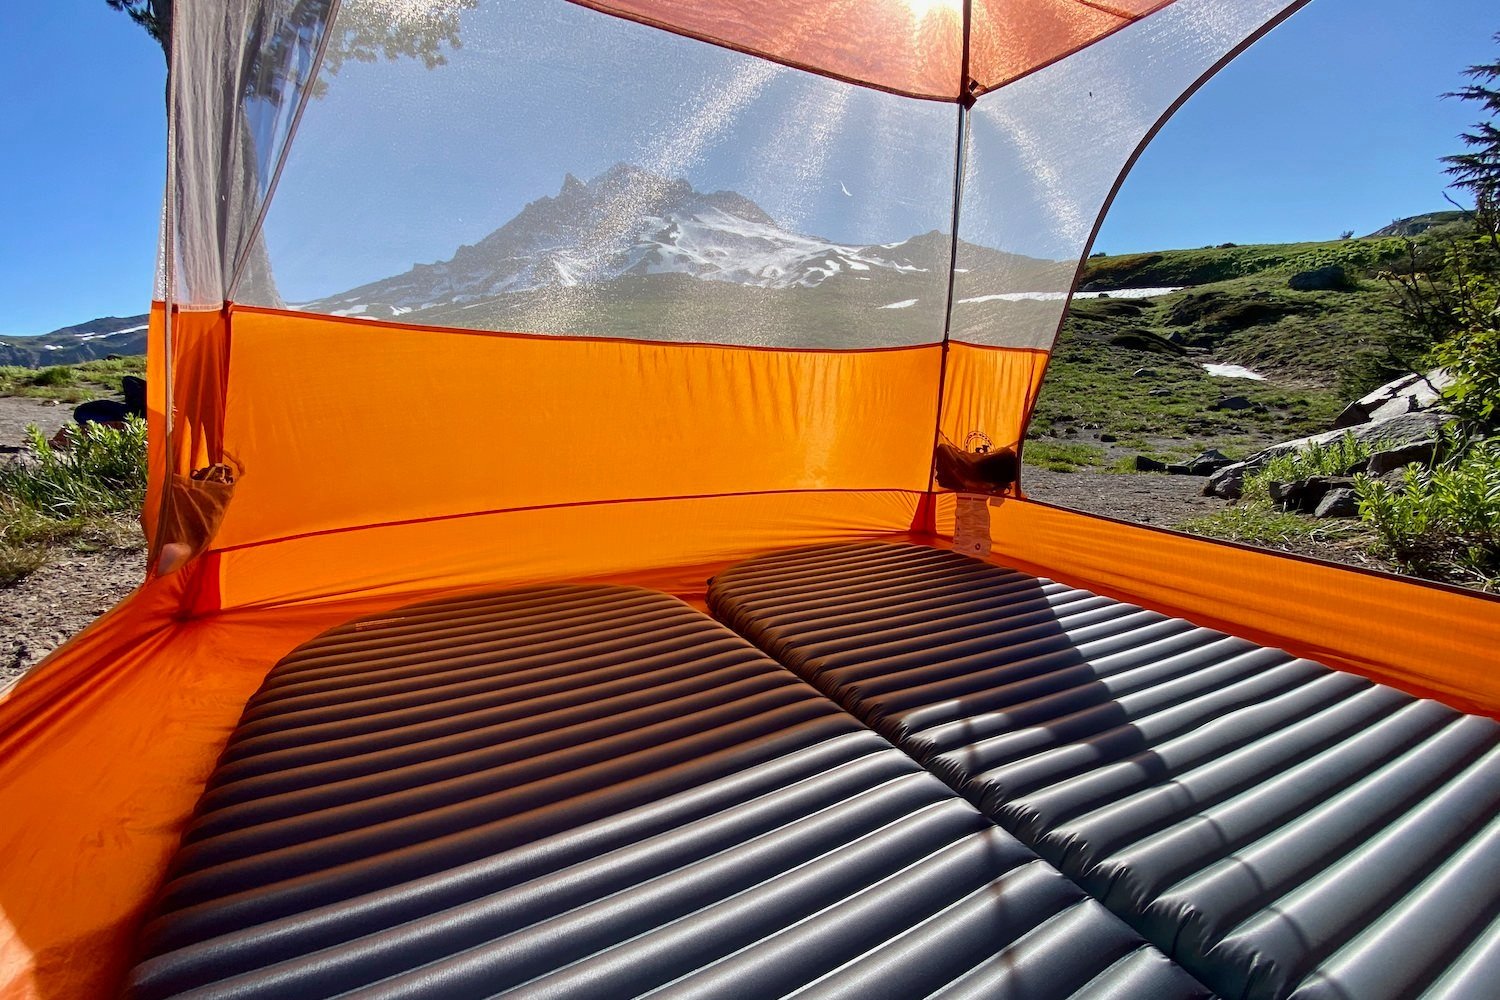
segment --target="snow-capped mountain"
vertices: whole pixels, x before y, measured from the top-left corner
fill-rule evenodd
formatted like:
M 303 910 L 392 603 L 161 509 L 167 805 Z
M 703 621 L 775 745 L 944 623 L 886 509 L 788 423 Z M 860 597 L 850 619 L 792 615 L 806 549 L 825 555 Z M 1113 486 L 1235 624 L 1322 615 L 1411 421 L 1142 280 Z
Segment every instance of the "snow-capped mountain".
M 378 318 L 468 305 L 511 293 L 599 284 L 625 278 L 670 275 L 768 289 L 812 288 L 853 279 L 874 280 L 904 274 L 932 274 L 946 266 L 949 238 L 934 232 L 898 243 L 866 246 L 845 245 L 788 230 L 745 196 L 727 191 L 700 193 L 686 180 L 664 178 L 631 165 L 619 164 L 586 183 L 568 174 L 558 194 L 529 203 L 517 216 L 476 244 L 461 246 L 450 260 L 416 265 L 410 271 L 304 305 L 313 311 Z M 1015 257 L 985 250 L 999 259 Z
M 112 354 L 123 356 L 145 354 L 148 315 L 129 317 L 104 317 L 36 336 L 14 337 L 0 337 L 0 364 L 33 367 L 55 364 L 72 363 L 102 358 Z

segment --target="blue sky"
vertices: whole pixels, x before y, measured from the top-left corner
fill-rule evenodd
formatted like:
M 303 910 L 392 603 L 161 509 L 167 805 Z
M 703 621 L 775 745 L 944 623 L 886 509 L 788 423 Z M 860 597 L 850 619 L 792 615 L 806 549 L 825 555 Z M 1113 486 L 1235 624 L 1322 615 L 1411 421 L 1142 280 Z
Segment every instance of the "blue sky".
M 1126 182 L 1096 246 L 1111 252 L 1213 244 L 1334 238 L 1345 228 L 1364 233 L 1400 216 L 1442 207 L 1444 180 L 1435 157 L 1456 150 L 1455 135 L 1473 119 L 1473 109 L 1436 96 L 1458 84 L 1461 67 L 1493 56 L 1500 15 L 1492 0 L 1317 0 L 1217 77 L 1174 118 Z M 99 316 L 143 312 L 151 296 L 163 168 L 162 58 L 145 34 L 99 0 L 54 0 L 46 4 L 0 4 L 0 37 L 7 38 L 7 59 L 0 63 L 0 128 L 8 139 L 0 159 L 0 186 L 9 196 L 0 218 L 0 333 L 36 333 Z M 520 202 L 555 190 L 558 179 L 535 177 L 514 185 L 502 201 Z M 467 228 L 479 236 L 514 207 L 496 203 L 492 218 L 474 218 Z M 446 250 L 435 237 L 424 260 Z

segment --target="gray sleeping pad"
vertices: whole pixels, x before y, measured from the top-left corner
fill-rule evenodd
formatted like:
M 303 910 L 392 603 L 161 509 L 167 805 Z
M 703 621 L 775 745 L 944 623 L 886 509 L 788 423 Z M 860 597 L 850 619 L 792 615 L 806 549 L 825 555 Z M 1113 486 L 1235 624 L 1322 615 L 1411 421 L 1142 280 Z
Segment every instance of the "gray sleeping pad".
M 334 629 L 284 658 L 245 710 L 176 859 L 130 982 L 134 997 L 312 998 L 317 997 L 782 997 L 1195 997 L 1209 992 L 1061 875 L 884 740 L 722 626 L 669 596 L 619 587 L 549 587 L 419 605 Z
M 1344 672 L 1107 598 L 937 549 L 909 545 L 861 544 L 798 550 L 753 559 L 719 574 L 709 590 L 711 612 L 921 761 L 1226 998 L 1500 998 L 1500 726 Z

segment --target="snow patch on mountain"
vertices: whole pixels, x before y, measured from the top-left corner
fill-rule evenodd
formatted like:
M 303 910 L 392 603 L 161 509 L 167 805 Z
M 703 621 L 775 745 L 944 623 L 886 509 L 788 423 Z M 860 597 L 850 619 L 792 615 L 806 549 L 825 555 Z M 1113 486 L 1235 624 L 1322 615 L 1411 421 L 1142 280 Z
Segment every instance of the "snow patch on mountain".
M 751 200 L 731 191 L 700 193 L 684 179 L 667 179 L 628 164 L 618 164 L 587 183 L 567 174 L 557 195 L 530 202 L 516 217 L 477 243 L 460 247 L 449 260 L 417 265 L 407 272 L 303 305 L 305 309 L 338 315 L 389 317 L 441 307 L 463 306 L 510 293 L 602 283 L 625 277 L 681 274 L 700 280 L 775 289 L 814 288 L 827 282 L 878 273 L 917 274 L 930 272 L 947 262 L 932 252 L 947 241 L 922 238 L 875 246 L 848 245 L 786 230 Z

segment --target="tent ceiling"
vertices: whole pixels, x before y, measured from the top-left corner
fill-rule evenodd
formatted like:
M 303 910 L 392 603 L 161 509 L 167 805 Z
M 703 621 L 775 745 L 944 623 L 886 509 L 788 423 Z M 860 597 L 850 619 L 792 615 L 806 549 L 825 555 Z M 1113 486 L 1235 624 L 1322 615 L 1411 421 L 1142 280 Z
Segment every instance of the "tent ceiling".
M 572 0 L 589 7 L 828 76 L 915 97 L 954 101 L 992 90 L 1085 47 L 1136 20 L 1169 5 L 1174 0 L 829 0 L 815 4 L 798 0 Z

